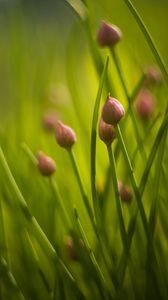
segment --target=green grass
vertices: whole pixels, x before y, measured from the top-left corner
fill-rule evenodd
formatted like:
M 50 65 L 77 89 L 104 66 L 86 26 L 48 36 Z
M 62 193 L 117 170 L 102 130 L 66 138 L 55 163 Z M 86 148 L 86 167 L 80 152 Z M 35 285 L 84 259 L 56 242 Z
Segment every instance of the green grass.
M 163 40 L 161 45 L 156 45 L 151 34 L 131 2 L 126 0 L 115 2 L 112 10 L 110 1 L 105 1 L 103 8 L 101 2 L 77 1 L 65 1 L 63 6 L 67 20 L 50 18 L 46 23 L 41 19 L 34 18 L 24 11 L 21 5 L 9 9 L 0 16 L 2 27 L 0 31 L 1 41 L 0 76 L 1 80 L 0 173 L 0 300 L 28 299 L 86 300 L 99 299 L 111 300 L 134 299 L 168 299 L 168 264 L 167 257 L 168 245 L 167 232 L 168 228 L 167 213 L 167 146 L 168 111 L 167 99 L 168 77 L 167 67 L 157 48 L 164 49 Z M 161 71 L 163 79 L 161 84 L 150 85 L 149 89 L 156 99 L 156 110 L 151 119 L 145 122 L 139 118 L 134 107 L 135 99 L 143 84 L 145 79 L 142 69 L 147 62 L 157 64 Z M 99 138 L 97 129 L 102 107 L 109 93 L 120 101 L 125 109 L 125 116 L 117 127 L 117 137 L 111 146 L 106 146 Z M 77 141 L 70 151 L 57 146 L 54 131 L 48 131 L 43 125 L 43 116 L 49 110 L 55 111 L 59 119 L 74 129 L 77 135 Z M 120 26 L 124 33 L 124 39 L 112 50 L 100 49 L 96 41 L 96 31 L 101 19 L 106 19 Z M 50 178 L 43 177 L 38 170 L 38 163 L 36 154 L 40 149 L 56 161 L 56 173 Z M 133 198 L 131 203 L 123 203 L 118 190 L 119 179 L 131 187 Z M 70 236 L 73 240 L 73 244 L 67 244 Z M 121 15 L 126 17 L 121 20 Z

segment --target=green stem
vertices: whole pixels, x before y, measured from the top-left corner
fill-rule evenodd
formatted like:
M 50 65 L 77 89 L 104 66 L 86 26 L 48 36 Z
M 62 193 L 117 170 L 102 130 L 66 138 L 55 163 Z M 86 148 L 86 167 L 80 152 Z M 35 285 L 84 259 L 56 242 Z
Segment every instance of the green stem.
M 74 213 L 75 217 L 78 227 L 80 233 L 86 247 L 86 249 L 87 249 L 92 262 L 100 277 L 103 282 L 105 283 L 105 278 L 100 268 L 100 266 L 99 266 L 97 261 L 91 248 L 88 240 L 83 227 L 79 218 L 79 216 L 78 212 L 76 208 L 74 208 Z
M 51 185 L 55 195 L 57 201 L 62 213 L 63 218 L 63 222 L 65 220 L 67 227 L 67 228 L 71 228 L 72 227 L 72 223 L 68 214 L 64 205 L 64 202 L 59 192 L 57 184 L 54 178 L 52 176 L 50 179 L 49 177 Z
M 121 202 L 121 200 L 118 189 L 118 183 L 116 171 L 116 168 L 114 154 L 112 150 L 111 145 L 106 147 L 108 148 L 107 149 L 110 163 L 111 171 L 111 172 L 113 183 L 115 195 L 117 210 L 119 219 L 120 229 L 121 237 L 123 244 L 123 248 L 126 249 L 127 249 L 126 244 L 127 246 L 127 235 L 125 227 L 124 219 L 123 214 Z
M 151 229 L 152 235 L 152 237 L 153 239 L 156 222 L 157 215 L 158 201 L 159 188 L 161 176 L 162 168 L 162 163 L 164 156 L 166 140 L 167 136 L 167 132 L 165 132 L 161 143 L 156 164 L 156 172 L 154 180 L 153 198 L 151 207 L 150 211 L 149 220 L 149 224 Z
M 63 217 L 66 221 L 66 223 L 68 228 L 71 227 L 71 222 L 69 217 L 64 206 L 64 203 L 62 198 L 59 192 L 59 190 L 56 181 L 55 182 L 54 177 L 49 177 L 49 180 L 51 185 L 54 192 L 55 198 L 56 196 L 56 200 L 61 210 Z M 22 148 L 26 154 L 30 159 L 35 166 L 37 166 L 38 162 L 37 158 L 35 156 L 31 150 L 28 146 L 28 145 L 24 143 L 23 142 L 21 146 Z
M 153 247 L 153 245 L 151 233 L 149 229 L 148 223 L 145 211 L 142 203 L 141 196 L 142 195 L 138 188 L 133 170 L 124 141 L 120 130 L 119 125 L 117 126 L 118 130 L 118 137 L 125 161 L 129 170 L 131 183 L 134 191 L 137 202 L 137 203 L 141 217 L 146 235 L 149 247 L 150 253 L 154 262 L 153 269 L 158 282 L 160 291 L 163 296 L 163 300 L 164 299 L 165 291 L 164 285 L 162 281 L 162 278 L 161 273 L 155 252 L 155 250 Z M 134 225 L 130 228 L 129 229 L 128 238 L 128 247 L 130 248 L 131 243 L 134 230 L 135 226 L 136 219 L 135 217 L 133 224 Z M 130 233 L 130 229 L 133 231 L 131 232 Z
M 86 193 L 83 184 L 79 171 L 79 170 L 74 153 L 71 148 L 71 150 L 68 151 L 73 166 L 74 172 L 76 176 L 81 193 L 82 197 L 88 213 L 94 231 L 98 241 L 102 255 L 104 263 L 105 263 L 107 270 L 109 269 L 108 266 L 106 258 L 106 255 L 104 249 L 104 244 L 102 240 L 101 234 L 101 230 L 100 227 L 98 231 L 98 229 L 94 219 L 93 213 Z
M 90 205 L 87 194 L 86 194 L 85 190 L 80 174 L 79 170 L 75 156 L 75 155 L 72 149 L 71 148 L 68 152 L 71 160 L 74 172 L 77 179 L 77 180 L 82 197 L 87 211 L 90 218 L 91 222 L 93 226 L 94 228 L 95 226 L 95 222 L 94 217 L 91 206 Z
M 154 142 L 149 156 L 143 173 L 140 183 L 140 193 L 142 196 L 145 189 L 146 184 L 149 173 L 157 152 L 160 145 L 161 140 L 164 133 L 167 128 L 168 124 L 168 113 L 166 114 L 165 114 L 162 122 L 157 134 Z
M 79 231 L 84 242 L 86 248 L 95 270 L 96 270 L 99 275 L 100 279 L 103 284 L 103 286 L 107 289 L 105 290 L 109 291 L 113 296 L 115 292 L 114 287 L 111 283 L 111 281 L 110 279 L 109 284 L 107 284 L 107 279 L 103 273 L 96 259 L 92 249 L 86 235 L 83 227 L 80 220 L 77 209 L 75 207 L 74 209 L 74 213 L 78 227 Z M 108 298 L 105 294 L 105 299 L 109 299 Z
M 137 121 L 134 114 L 131 103 L 132 102 L 132 98 L 129 95 L 126 84 L 124 79 L 122 70 L 121 69 L 119 58 L 118 59 L 117 54 L 113 48 L 112 47 L 111 52 L 118 74 L 125 94 L 125 95 L 129 105 L 128 113 L 129 111 L 131 119 L 132 120 L 133 126 L 135 133 L 136 139 L 139 147 L 141 140 L 140 134 L 138 126 Z M 141 152 L 144 159 L 146 159 L 146 155 L 144 147 L 143 146 L 139 149 L 143 150 Z
M 142 220 L 146 234 L 148 240 L 150 235 L 149 233 L 148 224 L 144 208 L 142 203 L 141 196 L 139 192 L 139 191 L 135 177 L 132 165 L 130 160 L 129 157 L 124 141 L 122 135 L 119 125 L 117 125 L 118 133 L 118 138 L 121 148 L 125 161 L 127 165 L 127 167 L 129 171 L 131 183 L 137 200 L 137 202 L 139 209 Z
M 1 256 L 0 259 L 0 267 L 4 270 L 2 271 L 6 273 L 5 274 L 12 285 L 17 291 L 19 295 L 19 297 L 21 300 L 25 300 L 25 298 L 16 281 L 16 280 L 11 272 L 5 259 Z
M 107 57 L 102 74 L 96 99 L 94 109 L 92 121 L 91 140 L 90 154 L 91 154 L 90 162 L 91 166 L 90 165 L 91 177 L 91 187 L 93 203 L 94 210 L 95 212 L 96 221 L 99 225 L 100 219 L 100 214 L 98 200 L 96 186 L 96 141 L 97 131 L 98 113 L 100 104 L 101 96 L 105 79 L 107 71 L 109 61 L 109 57 Z
M 0 161 L 5 172 L 11 185 L 11 186 L 17 197 L 17 199 L 21 209 L 22 210 L 27 221 L 39 242 L 42 247 L 53 261 L 58 261 L 59 263 L 62 267 L 64 271 L 72 282 L 75 283 L 75 280 L 67 268 L 62 261 L 58 256 L 55 249 L 54 248 L 41 228 L 34 216 L 32 216 L 29 210 L 26 202 L 16 183 L 16 182 L 10 170 L 2 150 L 0 146 Z
M 157 48 L 153 39 L 141 17 L 135 7 L 130 0 L 123 0 L 126 4 L 128 7 L 130 11 L 134 17 L 140 28 L 145 37 L 148 44 L 163 74 L 166 82 L 168 86 L 168 71 L 164 61 L 162 57 Z

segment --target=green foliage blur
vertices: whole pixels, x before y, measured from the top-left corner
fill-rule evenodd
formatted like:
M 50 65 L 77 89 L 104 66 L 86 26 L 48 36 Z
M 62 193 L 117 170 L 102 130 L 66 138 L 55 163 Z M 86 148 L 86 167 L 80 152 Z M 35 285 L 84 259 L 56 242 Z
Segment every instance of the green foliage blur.
M 81 16 L 89 15 L 89 32 L 78 14 L 68 2 L 63 0 L 37 1 L 0 1 L 0 2 L 0 144 L 13 175 L 31 213 L 36 219 L 48 239 L 76 280 L 73 284 L 59 261 L 54 262 L 39 243 L 34 229 L 24 217 L 24 213 L 19 208 L 17 196 L 10 185 L 9 179 L 1 167 L 0 170 L 0 299 L 5 300 L 25 299 L 40 300 L 117 299 L 167 299 L 167 286 L 161 295 L 158 285 L 155 286 L 155 264 L 152 270 L 146 261 L 151 255 L 140 215 L 138 215 L 134 238 L 130 253 L 134 264 L 129 261 L 124 281 L 120 290 L 116 273 L 123 250 L 113 187 L 113 183 L 109 183 L 109 164 L 106 148 L 98 138 L 96 158 L 97 175 L 96 180 L 98 195 L 101 201 L 104 249 L 107 263 L 111 271 L 110 275 L 101 255 L 101 251 L 86 210 L 80 192 L 67 152 L 56 144 L 55 132 L 46 129 L 45 122 L 46 115 L 51 112 L 60 120 L 72 127 L 78 136 L 74 149 L 82 179 L 91 203 L 90 167 L 90 144 L 93 112 L 103 66 L 109 53 L 108 49 L 99 49 L 96 40 L 96 35 L 101 19 L 120 26 L 124 37 L 117 47 L 117 53 L 121 63 L 123 76 L 130 95 L 133 92 L 143 73 L 144 66 L 157 64 L 148 44 L 130 12 L 122 0 L 87 1 L 87 11 L 84 7 L 85 1 L 80 1 Z M 140 181 L 167 105 L 167 87 L 163 80 L 162 84 L 150 89 L 156 100 L 156 123 L 144 124 L 135 113 L 142 144 L 144 141 L 145 159 L 141 149 L 137 143 L 131 117 L 122 130 L 125 143 L 132 162 L 139 187 Z M 142 17 L 167 65 L 168 65 L 168 44 L 166 33 L 168 26 L 168 2 L 164 0 L 135 0 L 133 2 Z M 156 225 L 156 237 L 154 244 L 159 262 L 159 268 L 164 271 L 159 282 L 165 288 L 168 278 L 167 258 L 168 242 L 166 232 L 168 228 L 166 208 L 167 202 L 166 182 L 167 178 L 167 153 L 164 153 L 162 162 L 158 198 L 161 204 L 157 206 L 159 216 Z M 71 232 L 62 218 L 59 205 L 55 200 L 50 180 L 43 178 L 23 149 L 23 145 L 28 145 L 35 156 L 40 149 L 55 160 L 57 168 L 54 177 L 66 210 L 72 219 L 75 230 Z M 102 107 L 108 93 L 120 100 L 127 111 L 129 107 L 111 56 L 107 74 L 110 79 L 111 85 L 108 91 L 104 88 L 101 99 Z M 150 176 L 147 180 L 143 200 L 146 214 L 148 219 L 157 187 L 157 171 L 159 167 L 159 154 L 152 165 Z M 125 162 L 120 150 L 116 151 L 118 156 L 116 160 L 118 177 L 130 185 L 129 171 L 125 166 Z M 76 207 L 89 244 L 87 253 L 80 246 L 81 234 L 76 230 L 74 216 L 74 207 Z M 71 260 L 68 255 L 66 246 L 67 236 L 74 235 L 75 245 L 81 262 Z M 107 279 L 107 283 L 103 283 L 92 266 L 94 259 L 90 261 L 90 246 Z M 127 230 L 136 206 L 133 202 L 130 206 L 122 206 Z M 110 295 L 113 290 L 111 280 L 119 291 L 116 298 Z M 101 58 L 99 74 L 96 68 L 95 63 L 97 57 Z M 98 52 L 92 52 L 90 48 L 90 35 L 92 39 L 93 48 Z M 107 198 L 104 189 L 108 182 Z M 68 1 L 74 4 L 75 8 L 78 1 Z M 137 150 L 136 160 L 132 159 Z M 165 138 L 165 149 L 167 149 L 167 142 Z M 115 150 L 119 145 L 115 141 Z M 162 154 L 162 142 L 159 149 Z M 8 268 L 4 263 L 3 258 L 7 263 Z M 10 270 L 14 280 L 9 275 Z M 108 291 L 103 291 L 104 285 Z

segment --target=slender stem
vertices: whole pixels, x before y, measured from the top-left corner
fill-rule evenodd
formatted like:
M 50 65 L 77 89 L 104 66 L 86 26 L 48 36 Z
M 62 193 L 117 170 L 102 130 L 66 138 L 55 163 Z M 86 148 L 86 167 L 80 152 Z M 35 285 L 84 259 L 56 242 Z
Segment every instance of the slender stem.
M 8 278 L 8 279 L 12 285 L 18 292 L 19 293 L 19 297 L 21 300 L 25 300 L 25 298 L 16 281 L 16 280 L 13 275 L 9 268 L 7 263 L 5 259 L 1 256 L 0 259 L 0 265 L 2 269 L 3 267 L 3 273 L 5 270 L 5 273 Z
M 149 233 L 148 224 L 144 208 L 142 203 L 141 196 L 139 192 L 139 191 L 135 177 L 132 165 L 126 148 L 122 135 L 119 125 L 117 125 L 118 134 L 118 138 L 121 148 L 125 161 L 127 165 L 127 167 L 129 171 L 131 183 L 137 200 L 137 202 L 141 216 L 143 223 L 144 227 L 147 237 L 148 239 L 150 235 Z
M 68 228 L 71 227 L 71 222 L 69 217 L 64 206 L 64 203 L 62 198 L 59 192 L 59 190 L 56 181 L 55 182 L 54 177 L 50 177 L 49 180 L 51 185 L 54 192 L 55 198 L 56 196 L 56 201 L 57 201 L 62 213 L 63 217 L 66 221 L 67 226 Z M 24 151 L 28 156 L 34 165 L 37 166 L 37 159 L 31 150 L 26 143 L 22 143 L 22 148 Z
M 115 292 L 114 287 L 111 283 L 111 279 L 110 281 L 110 285 L 108 284 L 107 283 L 107 279 L 103 273 L 97 261 L 92 249 L 88 240 L 81 222 L 79 217 L 78 212 L 76 208 L 74 208 L 74 213 L 78 227 L 80 233 L 84 242 L 85 246 L 88 251 L 89 256 L 95 269 L 99 275 L 100 278 L 102 282 L 106 289 L 110 291 L 110 293 L 114 295 Z M 105 297 L 107 300 L 106 294 Z
M 88 214 L 90 218 L 91 223 L 96 236 L 99 244 L 103 259 L 104 262 L 107 269 L 107 270 L 109 269 L 108 266 L 106 256 L 104 249 L 104 244 L 102 240 L 101 229 L 98 230 L 97 225 L 95 222 L 92 210 L 90 206 L 90 204 L 86 193 L 83 184 L 79 171 L 79 170 L 74 153 L 71 148 L 68 152 L 70 156 L 75 174 L 76 175 L 79 186 L 83 200 L 85 204 Z
M 162 281 L 161 271 L 159 265 L 158 260 L 157 262 L 157 257 L 155 253 L 155 248 L 154 250 L 153 245 L 151 233 L 149 229 L 148 223 L 146 215 L 142 202 L 141 198 L 141 194 L 138 188 L 133 170 L 128 154 L 120 129 L 119 125 L 117 126 L 118 132 L 118 137 L 125 161 L 129 170 L 130 174 L 130 178 L 134 192 L 136 197 L 137 203 L 141 217 L 146 235 L 147 237 L 148 243 L 150 250 L 150 255 L 151 255 L 154 262 L 153 269 L 159 285 L 160 292 L 164 295 L 165 291 L 164 285 Z M 130 247 L 132 239 L 133 234 L 129 236 L 129 247 Z M 134 221 L 136 222 L 136 218 Z M 135 228 L 133 225 L 133 229 Z
M 22 142 L 21 146 L 23 150 L 27 155 L 30 159 L 34 165 L 37 165 L 38 161 L 36 157 L 32 152 L 26 143 Z
M 88 197 L 85 190 L 80 174 L 80 173 L 75 156 L 75 155 L 72 149 L 71 148 L 68 152 L 69 155 L 71 160 L 75 175 L 76 175 L 77 180 L 82 197 L 87 211 L 90 218 L 91 222 L 95 228 L 95 222 L 93 214 L 92 209 L 89 202 Z
M 116 169 L 114 154 L 112 150 L 111 145 L 106 147 L 108 148 L 107 149 L 110 163 L 111 171 L 111 172 L 113 183 L 115 195 L 117 210 L 119 219 L 120 229 L 121 238 L 123 243 L 123 247 L 125 250 L 127 243 L 127 235 L 124 220 L 123 213 L 122 209 L 121 200 L 118 189 L 118 183 Z
M 147 129 L 143 138 L 141 141 L 141 143 L 140 147 L 145 144 L 145 142 L 149 136 L 153 128 L 157 122 L 160 116 L 160 113 L 158 113 L 150 125 Z M 132 164 L 133 166 L 136 160 L 136 157 L 138 153 L 139 149 L 139 146 L 137 146 L 132 156 Z
M 99 87 L 96 98 L 93 115 L 92 122 L 91 141 L 91 149 L 90 147 L 91 155 L 91 169 L 90 167 L 91 173 L 91 188 L 92 192 L 93 206 L 95 211 L 96 221 L 99 222 L 99 218 L 98 215 L 100 214 L 99 209 L 97 193 L 96 188 L 96 140 L 97 130 L 98 112 L 100 104 L 101 96 L 104 82 L 107 71 L 107 69 L 109 61 L 109 57 L 107 57 L 102 74 L 100 82 Z
M 0 161 L 5 172 L 11 185 L 11 186 L 17 197 L 18 202 L 21 208 L 28 223 L 32 229 L 33 232 L 36 236 L 41 246 L 45 249 L 46 253 L 50 256 L 53 261 L 58 261 L 59 263 L 62 267 L 64 271 L 72 282 L 75 283 L 75 280 L 67 268 L 62 261 L 58 256 L 55 249 L 54 248 L 41 228 L 34 216 L 32 216 L 29 210 L 26 202 L 16 183 L 16 182 L 10 170 L 2 150 L 0 146 Z
M 59 192 L 57 184 L 54 178 L 52 177 L 50 178 L 48 179 L 50 179 L 50 183 L 54 192 L 55 196 L 62 213 L 63 218 L 63 222 L 65 219 L 67 226 L 67 228 L 71 228 L 72 227 L 72 223 L 68 214 L 64 205 L 64 202 Z
M 152 235 L 152 239 L 154 235 L 154 233 L 156 222 L 157 214 L 158 202 L 158 198 L 160 182 L 162 169 L 162 163 L 164 156 L 166 140 L 167 136 L 167 132 L 165 132 L 161 143 L 156 164 L 156 171 L 157 169 L 155 176 L 154 181 L 153 198 L 151 207 L 150 211 L 149 220 L 149 224 L 151 229 Z
M 138 12 L 135 7 L 130 0 L 123 0 L 126 4 L 128 7 L 130 11 L 134 17 L 144 35 L 149 46 L 164 76 L 165 80 L 168 86 L 168 71 L 164 61 L 156 46 L 154 41 L 146 26 Z
M 74 212 L 75 218 L 77 222 L 78 228 L 83 240 L 92 262 L 95 268 L 98 272 L 102 281 L 105 283 L 105 278 L 101 270 L 99 264 L 98 266 L 98 262 L 97 262 L 92 249 L 91 248 L 88 240 L 83 227 L 79 218 L 79 216 L 78 212 L 76 208 L 74 208 Z
M 136 138 L 139 147 L 141 139 L 139 130 L 136 118 L 135 117 L 133 110 L 131 105 L 132 99 L 129 95 L 125 81 L 123 76 L 123 72 L 122 72 L 119 59 L 117 55 L 117 54 L 113 48 L 112 47 L 111 52 L 118 74 L 123 88 L 123 89 L 129 105 L 128 113 L 129 111 L 131 119 L 132 120 L 133 126 L 135 132 Z M 144 147 L 143 146 L 139 149 L 143 150 L 141 152 L 144 158 L 146 159 L 146 155 Z
M 149 156 L 143 173 L 140 183 L 140 193 L 142 196 L 145 189 L 146 184 L 149 173 L 151 169 L 151 167 L 156 156 L 156 154 L 160 145 L 161 140 L 164 133 L 167 128 L 168 124 L 168 114 L 167 112 L 164 116 L 164 117 L 159 129 L 154 142 Z
M 2 233 L 1 231 L 2 238 L 1 236 L 2 240 L 2 247 L 4 251 L 4 258 L 5 258 L 7 263 L 9 267 L 10 268 L 11 268 L 10 263 L 9 255 L 8 250 L 7 241 L 6 230 L 4 222 L 4 213 L 2 199 L 1 197 L 0 202 L 0 217 L 1 227 Z

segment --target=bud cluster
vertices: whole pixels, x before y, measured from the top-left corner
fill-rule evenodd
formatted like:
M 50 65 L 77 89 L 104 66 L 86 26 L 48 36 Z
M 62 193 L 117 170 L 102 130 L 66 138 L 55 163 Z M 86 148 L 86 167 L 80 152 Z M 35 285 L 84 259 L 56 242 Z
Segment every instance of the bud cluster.
M 124 116 L 125 112 L 123 107 L 121 103 L 116 99 L 110 96 L 108 96 L 102 110 L 101 118 L 99 124 L 99 136 L 102 141 L 108 146 L 112 143 L 116 136 L 116 126 L 123 116 Z

